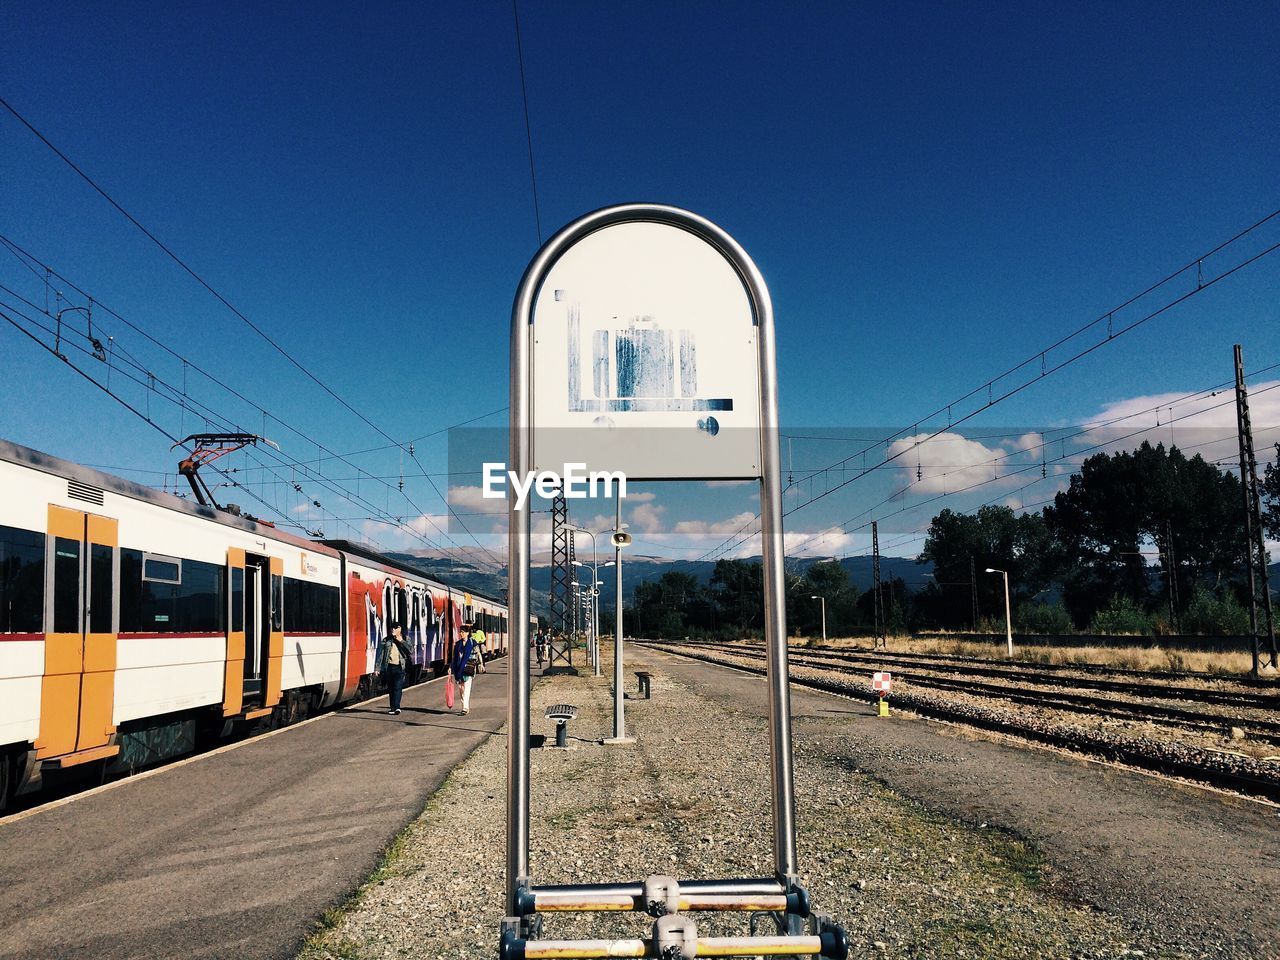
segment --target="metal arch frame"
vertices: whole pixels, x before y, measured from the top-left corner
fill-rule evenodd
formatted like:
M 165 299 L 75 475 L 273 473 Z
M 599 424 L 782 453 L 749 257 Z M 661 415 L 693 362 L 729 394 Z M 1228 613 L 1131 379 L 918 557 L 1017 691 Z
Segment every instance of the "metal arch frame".
M 782 505 L 773 304 L 760 271 L 744 249 L 725 231 L 707 219 L 674 206 L 634 203 L 601 208 L 561 228 L 539 251 L 522 277 L 513 305 L 511 331 L 509 468 L 522 475 L 532 468 L 531 375 L 533 309 L 543 283 L 558 260 L 572 246 L 596 230 L 626 222 L 656 222 L 682 228 L 714 246 L 736 270 L 749 297 L 757 331 L 762 541 L 767 675 L 769 694 L 771 777 L 774 865 L 778 879 L 788 886 L 797 879 L 793 760 L 786 638 L 782 529 Z M 514 628 L 509 678 L 506 887 L 508 916 L 519 915 L 521 890 L 529 884 L 530 785 L 529 781 L 530 689 L 529 638 L 530 582 L 530 514 L 509 501 L 509 607 Z

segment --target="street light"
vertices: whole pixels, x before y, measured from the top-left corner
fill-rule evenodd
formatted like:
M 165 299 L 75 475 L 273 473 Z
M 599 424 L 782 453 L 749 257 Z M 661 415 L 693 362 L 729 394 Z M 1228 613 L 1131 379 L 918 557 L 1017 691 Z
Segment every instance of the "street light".
M 1003 575 L 1006 616 L 1007 648 L 1007 653 L 1009 657 L 1013 657 L 1014 651 L 1012 629 L 1010 599 L 1008 575 L 1007 571 L 1001 570 L 994 568 L 986 568 L 985 572 L 989 574 L 999 573 Z
M 625 714 L 623 684 L 623 587 L 622 548 L 632 542 L 631 535 L 625 532 L 628 525 L 621 521 L 621 495 L 615 499 L 615 526 L 610 539 L 615 548 L 616 584 L 614 666 L 614 712 L 613 737 L 606 739 L 606 743 L 623 744 L 635 742 L 625 734 Z
M 822 619 L 822 634 L 824 646 L 827 643 L 827 634 L 825 610 L 825 597 L 818 595 L 811 595 L 811 599 L 819 599 L 821 603 Z
M 596 591 L 594 578 L 591 582 L 580 582 L 576 578 L 572 581 L 576 591 L 579 610 L 581 614 L 581 628 L 579 632 L 585 636 L 587 653 L 589 657 L 592 651 L 594 632 L 593 613 L 594 595 Z
M 593 620 L 593 641 L 589 652 L 592 658 L 594 666 L 594 676 L 601 677 L 601 672 L 598 639 L 598 600 L 593 598 L 592 616 Z M 591 538 L 593 551 L 592 569 L 593 573 L 593 581 L 598 581 L 598 553 L 595 533 L 587 528 L 567 523 L 566 528 L 573 531 L 585 533 Z M 574 560 L 575 565 L 583 565 L 581 561 Z
M 615 561 L 608 561 L 603 564 L 599 564 L 596 548 L 595 533 L 591 530 L 573 525 L 567 525 L 568 529 L 582 532 L 591 537 L 593 546 L 593 559 L 590 564 L 592 571 L 592 577 L 594 584 L 592 610 L 592 642 L 589 652 L 594 665 L 594 676 L 601 677 L 599 642 L 599 589 L 602 584 L 598 577 L 598 568 L 613 566 Z M 573 565 L 578 566 L 587 566 L 584 561 L 574 560 Z

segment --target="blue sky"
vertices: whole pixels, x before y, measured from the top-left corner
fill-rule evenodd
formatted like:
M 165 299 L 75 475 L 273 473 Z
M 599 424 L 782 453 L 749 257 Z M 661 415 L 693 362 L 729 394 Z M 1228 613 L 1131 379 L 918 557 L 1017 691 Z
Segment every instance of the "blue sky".
M 521 25 L 544 236 L 583 211 L 638 198 L 684 205 L 715 220 L 738 238 L 765 272 L 777 308 L 782 418 L 795 429 L 904 428 L 1280 206 L 1277 10 L 1264 4 L 1217 10 L 1192 5 L 523 3 Z M 449 4 L 144 6 L 78 4 L 6 5 L 0 19 L 11 55 L 0 66 L 0 93 L 261 327 L 395 439 L 408 439 L 505 405 L 507 327 L 512 293 L 537 244 L 511 7 L 499 1 Z M 297 460 L 317 452 L 276 422 L 283 419 L 341 452 L 387 443 L 325 395 L 195 284 L 10 116 L 0 111 L 0 232 L 270 411 L 266 431 Z M 1108 406 L 1191 391 L 1231 377 L 1230 344 L 1243 342 L 1251 369 L 1280 360 L 1280 254 L 1275 254 L 984 415 L 975 425 L 1048 427 L 1090 420 Z M 169 444 L 5 324 L 0 334 L 4 381 L 0 436 L 82 462 L 171 470 Z M 649 531 L 668 534 L 680 522 L 727 523 L 752 505 L 744 489 L 654 494 Z M 856 483 L 787 519 L 802 536 L 865 510 L 889 488 Z M 428 482 L 407 478 L 411 504 L 376 481 L 361 480 L 361 495 L 395 515 L 444 512 Z M 362 511 L 307 486 L 324 509 L 297 517 L 332 534 Z M 188 389 L 252 430 L 262 415 L 193 378 Z M 43 305 L 43 283 L 0 250 L 0 281 Z M 120 329 L 142 364 L 179 383 L 183 370 Z M 356 461 L 396 485 L 400 455 L 392 449 Z M 442 436 L 416 450 L 430 473 L 448 469 Z M 173 432 L 203 425 L 160 403 L 154 413 Z M 302 498 L 288 488 L 279 504 L 300 511 Z M 328 462 L 330 477 L 354 477 L 354 469 Z M 1280 240 L 1276 222 L 1252 249 Z M 856 536 L 830 549 L 860 550 Z

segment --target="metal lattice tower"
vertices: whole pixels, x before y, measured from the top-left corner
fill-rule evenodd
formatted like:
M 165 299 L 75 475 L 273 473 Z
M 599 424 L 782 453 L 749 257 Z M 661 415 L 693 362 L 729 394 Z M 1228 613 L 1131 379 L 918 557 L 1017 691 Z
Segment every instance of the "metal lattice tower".
M 580 603 L 579 588 L 575 587 L 577 576 L 575 565 L 576 559 L 576 535 L 574 530 L 568 530 L 566 575 L 569 587 L 572 592 L 572 596 L 576 598 L 575 603 Z M 576 605 L 573 610 L 568 616 L 569 622 L 573 625 L 576 633 L 578 612 Z
M 570 560 L 570 537 L 567 529 L 568 511 L 566 498 L 561 493 L 552 500 L 552 528 L 550 615 L 552 629 L 566 635 L 571 630 L 571 582 L 573 575 Z
M 1238 343 L 1234 347 L 1236 406 L 1240 455 L 1240 469 L 1245 519 L 1247 581 L 1250 598 L 1250 630 L 1252 637 L 1252 668 L 1255 675 L 1259 673 L 1263 639 L 1265 635 L 1271 668 L 1277 668 L 1277 650 L 1270 593 L 1264 532 L 1262 528 L 1259 489 L 1241 347 Z
M 872 521 L 873 580 L 874 611 L 875 623 L 875 634 L 874 647 L 887 646 L 885 623 L 885 612 L 883 608 L 882 597 L 880 554 L 878 540 L 878 522 Z

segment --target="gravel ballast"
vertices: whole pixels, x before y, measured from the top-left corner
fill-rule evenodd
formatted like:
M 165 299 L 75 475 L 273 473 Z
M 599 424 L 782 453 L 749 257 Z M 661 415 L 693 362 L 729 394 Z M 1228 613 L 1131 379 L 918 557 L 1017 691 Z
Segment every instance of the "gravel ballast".
M 926 810 L 863 773 L 847 756 L 847 733 L 838 717 L 805 723 L 795 737 L 800 871 L 817 909 L 833 915 L 849 932 L 852 955 L 899 957 L 1048 957 L 1193 956 L 1152 944 L 1120 919 L 1065 901 L 1051 892 L 1051 871 L 1037 852 L 1019 839 L 983 825 L 965 825 Z M 546 705 L 565 702 L 579 705 L 569 751 L 533 750 L 531 867 L 539 883 L 636 881 L 656 872 L 692 878 L 768 875 L 771 870 L 767 727 L 763 717 L 702 696 L 660 672 L 654 678 L 654 700 L 628 701 L 628 731 L 638 738 L 634 746 L 604 746 L 593 741 L 609 733 L 611 702 L 607 681 L 586 676 L 543 678 L 533 689 L 533 730 L 550 735 L 553 724 L 541 718 Z M 383 864 L 344 906 L 330 911 L 301 954 L 303 960 L 398 958 L 493 958 L 503 905 L 505 738 L 492 737 L 458 768 L 391 848 Z M 648 920 L 638 915 L 548 916 L 546 936 L 647 936 Z M 708 933 L 745 932 L 745 917 L 699 915 L 699 929 Z

